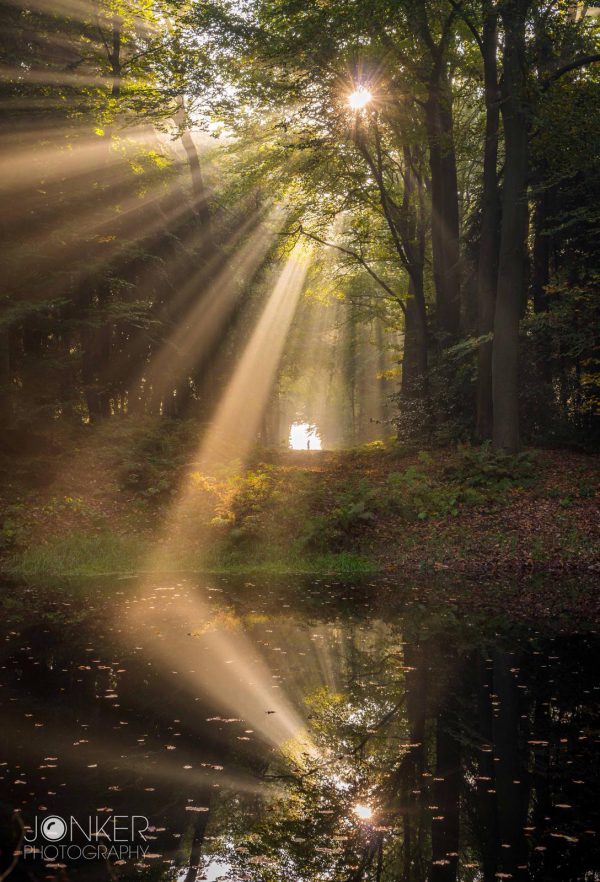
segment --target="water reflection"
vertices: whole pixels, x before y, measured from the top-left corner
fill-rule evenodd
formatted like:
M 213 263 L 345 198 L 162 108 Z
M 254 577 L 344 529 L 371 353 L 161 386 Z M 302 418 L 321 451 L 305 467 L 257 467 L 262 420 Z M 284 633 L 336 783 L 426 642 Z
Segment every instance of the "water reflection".
M 28 825 L 49 813 L 76 817 L 144 814 L 151 823 L 145 857 L 129 861 L 21 860 L 9 879 L 139 879 L 325 882 L 530 879 L 590 880 L 598 877 L 598 716 L 597 635 L 523 626 L 419 604 L 397 586 L 342 585 L 321 581 L 272 584 L 224 581 L 211 584 L 156 585 L 141 596 L 129 585 L 120 596 L 100 585 L 92 598 L 69 593 L 52 602 L 31 599 L 35 615 L 7 617 L 0 663 L 2 728 L 0 771 L 3 815 L 1 869 L 7 870 L 21 832 L 13 811 Z M 230 652 L 245 653 L 226 680 L 219 680 L 225 654 L 215 667 L 215 642 L 221 640 Z M 231 712 L 246 684 L 260 676 L 261 684 L 246 691 L 254 703 L 250 713 Z M 294 727 L 273 720 L 292 707 Z

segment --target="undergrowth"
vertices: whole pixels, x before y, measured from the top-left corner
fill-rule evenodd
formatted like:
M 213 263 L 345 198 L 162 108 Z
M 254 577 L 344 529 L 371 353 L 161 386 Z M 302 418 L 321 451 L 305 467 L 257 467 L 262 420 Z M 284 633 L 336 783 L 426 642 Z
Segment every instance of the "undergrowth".
M 506 503 L 510 492 L 519 490 L 533 483 L 534 454 L 528 453 L 512 457 L 495 455 L 486 447 L 476 450 L 460 448 L 450 465 L 443 467 L 428 453 L 419 454 L 418 463 L 374 478 L 343 474 L 324 481 L 314 472 L 284 469 L 267 465 L 246 473 L 240 480 L 226 512 L 222 511 L 218 520 L 231 547 L 251 545 L 259 541 L 276 546 L 290 545 L 296 551 L 342 550 L 353 546 L 383 519 L 393 514 L 411 522 L 456 516 L 463 507 Z
M 148 573 L 196 572 L 232 574 L 250 572 L 269 574 L 331 573 L 348 576 L 373 572 L 376 568 L 368 558 L 348 552 L 323 554 L 283 554 L 279 548 L 262 548 L 253 554 L 244 553 L 226 546 L 215 546 L 206 549 L 172 548 L 157 562 L 153 543 L 140 537 L 125 537 L 106 532 L 101 534 L 74 533 L 66 537 L 54 537 L 42 545 L 30 547 L 5 559 L 3 569 L 5 575 L 20 577 L 35 581 L 53 576 L 78 577 Z
M 449 524 L 464 511 L 505 506 L 524 492 L 549 496 L 555 491 L 538 486 L 542 469 L 531 451 L 514 456 L 497 455 L 488 447 L 461 447 L 441 453 L 422 452 L 408 459 L 395 445 L 378 443 L 336 454 L 327 468 L 302 467 L 274 454 L 262 462 L 257 457 L 245 472 L 231 466 L 211 475 L 203 473 L 193 461 L 193 434 L 186 424 L 174 428 L 172 433 L 145 425 L 108 441 L 98 458 L 108 479 L 98 482 L 88 494 L 84 485 L 73 489 L 66 480 L 43 494 L 25 496 L 6 506 L 0 539 L 4 571 L 38 576 L 49 572 L 86 575 L 143 571 L 157 547 L 166 546 L 159 567 L 181 571 L 365 572 L 374 567 L 369 557 L 379 529 L 394 524 L 399 546 L 403 541 L 401 522 L 417 525 L 432 521 Z M 167 536 L 172 502 L 183 492 L 189 504 L 185 535 Z M 574 482 L 569 492 L 560 491 L 560 505 L 565 508 L 595 492 L 591 484 Z M 429 542 L 436 537 L 429 529 Z

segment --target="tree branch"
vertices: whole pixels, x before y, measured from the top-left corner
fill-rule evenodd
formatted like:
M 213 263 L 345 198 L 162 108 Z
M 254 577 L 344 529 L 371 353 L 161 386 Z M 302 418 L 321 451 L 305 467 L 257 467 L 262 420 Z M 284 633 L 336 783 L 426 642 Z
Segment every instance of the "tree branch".
M 108 60 L 110 61 L 111 53 L 108 41 L 100 24 L 100 19 L 97 13 L 95 17 L 97 29 L 99 33 L 107 55 Z
M 456 13 L 457 15 L 459 4 L 452 4 L 453 8 L 450 13 L 443 26 L 441 37 L 437 47 L 439 55 L 441 61 L 443 58 L 444 53 L 452 32 L 452 26 Z
M 410 263 L 404 247 L 399 235 L 392 213 L 393 209 L 396 213 L 399 211 L 398 207 L 387 191 L 382 176 L 378 171 L 377 167 L 366 145 L 363 137 L 357 132 L 354 142 L 364 158 L 376 182 L 380 195 L 380 203 L 397 252 L 406 269 L 410 271 Z
M 448 0 L 448 1 L 455 11 L 458 16 L 464 21 L 475 40 L 483 55 L 483 40 L 477 29 L 469 17 L 468 17 L 463 8 L 462 3 L 456 2 L 456 0 Z
M 385 281 L 374 271 L 359 253 L 353 250 L 337 244 L 329 242 L 306 230 L 301 224 L 297 231 L 321 245 L 335 249 L 351 257 L 357 261 L 376 282 L 393 300 L 399 304 L 403 312 L 406 313 L 406 307 L 399 297 Z
M 559 68 L 546 78 L 542 85 L 542 90 L 545 91 L 558 79 L 570 71 L 577 69 L 592 63 L 600 62 L 600 54 L 590 54 L 592 55 L 581 56 L 578 58 Z

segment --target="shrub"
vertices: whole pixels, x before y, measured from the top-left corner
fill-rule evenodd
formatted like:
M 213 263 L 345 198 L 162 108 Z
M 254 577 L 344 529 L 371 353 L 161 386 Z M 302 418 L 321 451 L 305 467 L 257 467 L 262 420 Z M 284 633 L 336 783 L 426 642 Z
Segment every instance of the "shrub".
M 477 448 L 465 447 L 459 448 L 457 460 L 445 470 L 446 477 L 460 484 L 462 488 L 483 490 L 492 495 L 502 495 L 506 490 L 516 487 L 530 486 L 534 480 L 535 453 L 531 452 L 523 452 L 516 455 L 511 455 L 494 452 L 488 444 Z
M 459 500 L 459 490 L 453 486 L 445 484 L 440 484 L 414 466 L 410 466 L 403 472 L 390 474 L 388 478 L 386 499 L 389 506 L 408 520 L 424 520 L 430 517 L 441 516 L 458 513 L 457 504 Z
M 316 494 L 313 498 L 313 505 L 320 512 L 306 520 L 299 538 L 301 545 L 315 550 L 333 548 L 337 550 L 342 549 L 353 539 L 360 526 L 376 521 L 376 511 L 380 504 L 378 489 L 373 487 L 367 479 L 362 479 L 352 487 L 335 494 L 331 506 Z
M 157 425 L 151 424 L 142 425 L 136 429 L 132 441 L 125 449 L 118 471 L 118 481 L 123 488 L 133 491 L 143 499 L 157 503 L 168 500 L 176 491 L 182 468 L 188 462 L 192 437 L 192 431 L 197 432 L 197 427 L 192 427 L 187 423 L 179 421 L 172 421 Z

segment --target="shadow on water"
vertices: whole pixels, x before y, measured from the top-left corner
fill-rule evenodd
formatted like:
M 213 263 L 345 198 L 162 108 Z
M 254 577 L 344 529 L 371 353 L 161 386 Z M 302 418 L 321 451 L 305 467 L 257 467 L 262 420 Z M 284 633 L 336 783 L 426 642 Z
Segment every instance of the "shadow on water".
M 360 882 L 403 882 L 512 879 L 593 880 L 599 866 L 598 639 L 594 631 L 527 624 L 415 601 L 409 586 L 337 583 L 326 579 L 270 581 L 255 579 L 164 580 L 142 590 L 129 581 L 78 591 L 75 585 L 50 595 L 8 585 L 15 602 L 4 616 L 0 659 L 2 844 L 0 878 L 19 880 L 248 880 L 252 882 Z M 214 668 L 214 640 L 245 652 L 236 674 Z M 275 744 L 268 725 L 286 704 L 294 709 L 295 733 Z M 259 703 L 251 719 L 231 713 L 235 680 Z M 53 837 L 62 818 L 68 828 L 59 840 Z M 258 686 L 251 678 L 256 670 L 269 679 Z M 53 828 L 41 826 L 48 816 L 58 816 Z

